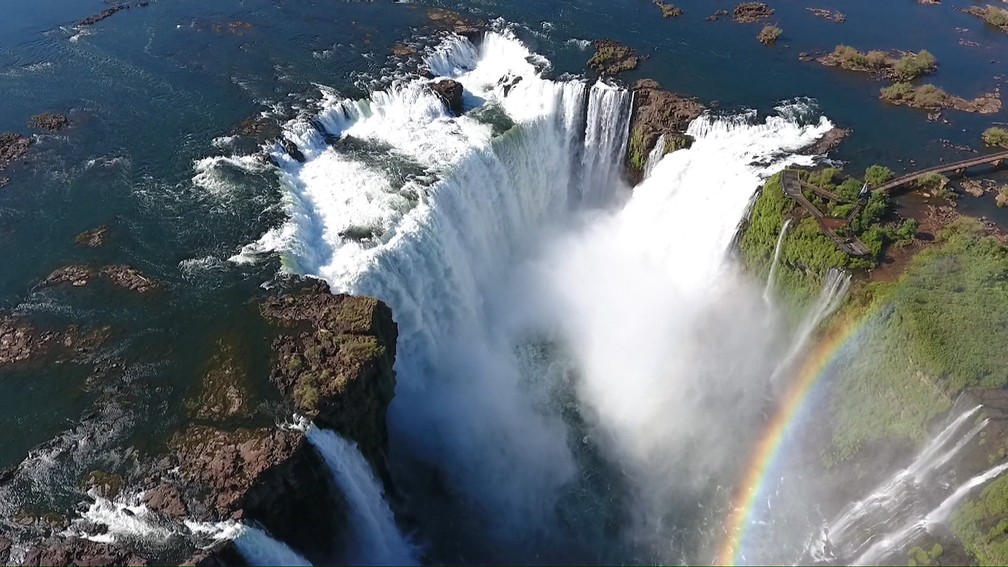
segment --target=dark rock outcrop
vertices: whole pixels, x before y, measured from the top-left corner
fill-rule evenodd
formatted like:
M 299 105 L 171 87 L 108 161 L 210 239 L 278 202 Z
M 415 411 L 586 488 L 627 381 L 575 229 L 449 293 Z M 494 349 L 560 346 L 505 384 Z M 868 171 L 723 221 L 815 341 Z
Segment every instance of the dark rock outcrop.
M 82 265 L 69 265 L 57 269 L 52 272 L 37 285 L 41 287 L 67 284 L 77 287 L 87 286 L 94 279 L 99 276 L 120 288 L 142 294 L 147 294 L 158 289 L 158 283 L 135 268 L 127 265 L 111 265 L 96 269 L 90 266 Z
M 100 269 L 99 274 L 115 285 L 127 290 L 142 294 L 147 294 L 159 288 L 158 283 L 135 268 L 127 265 L 109 265 Z
M 46 333 L 40 332 L 30 325 L 22 321 L 9 317 L 0 317 L 0 368 L 6 365 L 26 361 L 49 351 L 57 338 L 57 334 L 50 332 Z
M 632 48 L 612 40 L 597 40 L 594 42 L 595 52 L 586 65 L 597 74 L 603 76 L 613 76 L 626 71 L 637 69 L 641 59 Z
M 64 565 L 100 566 L 148 565 L 147 561 L 141 556 L 113 544 L 101 543 L 79 538 L 54 536 L 40 543 L 29 550 L 24 559 L 22 565 L 29 566 Z
M 74 241 L 76 245 L 88 248 L 97 248 L 103 246 L 107 241 L 109 233 L 109 227 L 105 226 L 101 226 L 84 231 L 75 236 Z
M 662 89 L 659 83 L 650 79 L 642 79 L 631 86 L 635 96 L 630 126 L 627 161 L 629 181 L 634 185 L 641 180 L 647 157 L 660 136 L 665 136 L 666 152 L 688 147 L 693 140 L 684 132 L 691 121 L 699 116 L 705 109 L 704 105 L 692 98 L 688 98 Z
M 487 26 L 487 22 L 483 20 L 466 18 L 457 12 L 451 10 L 440 8 L 432 8 L 427 11 L 427 18 L 433 25 L 439 29 L 448 30 L 465 37 L 475 42 L 481 38 Z
M 32 144 L 32 140 L 16 133 L 7 132 L 5 133 L 0 133 L 0 173 L 10 164 L 23 158 Z M 7 178 L 0 176 L 0 187 L 4 186 L 7 182 Z
M 285 332 L 275 339 L 272 350 L 277 358 L 271 378 L 297 408 L 320 426 L 332 429 L 357 442 L 363 454 L 375 465 L 383 469 L 387 432 L 385 422 L 387 408 L 394 394 L 395 378 L 393 367 L 398 330 L 388 306 L 374 298 L 330 294 L 325 282 L 313 282 L 296 292 L 267 300 L 262 306 L 263 316 L 281 325 Z
M 207 421 L 221 421 L 234 417 L 248 414 L 249 408 L 246 378 L 251 372 L 249 365 L 250 355 L 237 336 L 225 336 L 218 341 L 217 348 L 207 365 L 200 394 L 186 404 L 196 419 Z
M 842 23 L 846 21 L 846 15 L 842 12 L 838 10 L 836 11 L 832 11 L 828 9 L 812 8 L 807 8 L 807 10 L 817 17 L 833 21 L 837 23 Z
M 286 138 L 281 138 L 281 144 L 290 157 L 300 163 L 305 163 L 306 159 L 303 153 L 294 142 Z
M 724 17 L 729 16 L 729 12 L 721 8 L 711 15 L 705 18 L 705 21 L 710 22 L 716 21 Z
M 769 17 L 774 14 L 774 9 L 770 8 L 767 4 L 760 2 L 744 2 L 736 7 L 733 12 L 733 17 L 737 23 L 753 23 Z
M 69 125 L 69 121 L 65 115 L 57 113 L 45 113 L 33 116 L 29 122 L 29 126 L 33 128 L 52 132 L 56 132 L 61 130 Z
M 652 0 L 652 3 L 660 9 L 664 18 L 673 18 L 681 16 L 683 14 L 683 10 L 671 4 L 667 3 L 663 0 Z
M 346 523 L 346 508 L 321 457 L 311 446 L 302 432 L 278 430 L 274 428 L 227 431 L 197 426 L 172 440 L 174 455 L 187 488 L 207 495 L 193 506 L 197 515 L 215 519 L 230 518 L 259 523 L 271 533 L 296 549 L 317 549 L 326 542 L 332 542 L 333 530 Z
M 463 95 L 464 89 L 461 83 L 450 79 L 443 79 L 430 84 L 430 88 L 444 101 L 446 106 L 451 112 L 457 116 L 461 116 L 464 112 L 463 103 Z
M 10 553 L 12 542 L 10 539 L 4 536 L 0 535 L 0 563 L 5 565 L 9 563 Z
M 130 9 L 136 7 L 145 7 L 150 3 L 145 0 L 129 4 L 125 3 L 118 4 L 101 11 L 101 12 L 85 18 L 77 22 L 77 26 L 88 26 L 93 25 L 121 11 Z
M 820 155 L 825 154 L 837 148 L 853 131 L 849 129 L 839 128 L 835 127 L 825 133 L 821 136 L 811 145 L 801 150 L 801 153 L 809 155 Z

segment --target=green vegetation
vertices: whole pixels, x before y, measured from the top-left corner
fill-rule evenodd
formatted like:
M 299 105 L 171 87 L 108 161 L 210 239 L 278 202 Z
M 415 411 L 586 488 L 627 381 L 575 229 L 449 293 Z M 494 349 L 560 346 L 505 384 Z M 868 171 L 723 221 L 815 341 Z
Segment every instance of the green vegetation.
M 935 543 L 928 551 L 918 545 L 910 549 L 908 555 L 908 560 L 907 564 L 911 566 L 926 566 L 930 565 L 945 552 L 940 543 Z
M 991 127 L 984 131 L 982 135 L 982 138 L 985 144 L 997 147 L 1008 148 L 1008 130 L 997 127 Z
M 844 45 L 837 45 L 833 52 L 821 59 L 822 63 L 829 66 L 838 66 L 845 69 L 879 74 L 903 81 L 909 81 L 937 70 L 937 62 L 934 56 L 925 49 L 918 52 L 906 52 L 897 58 L 884 51 L 874 50 L 866 52 L 862 52 L 850 46 Z
M 974 7 L 968 8 L 964 11 L 983 18 L 988 23 L 1000 28 L 1004 31 L 1008 31 L 1008 10 L 991 5 L 984 7 Z
M 1000 189 L 996 198 L 996 204 L 1000 209 L 1008 205 L 1008 185 L 1005 185 Z
M 904 81 L 911 80 L 923 75 L 934 71 L 937 67 L 937 62 L 933 55 L 925 49 L 917 53 L 907 53 L 893 63 L 892 68 L 896 77 Z
M 775 44 L 777 40 L 782 34 L 782 29 L 775 25 L 768 25 L 770 24 L 764 26 L 757 36 L 759 42 L 767 46 Z
M 958 393 L 969 387 L 998 388 L 1008 383 L 1008 351 L 1003 348 L 1008 336 L 1008 251 L 995 238 L 986 235 L 978 222 L 961 218 L 940 233 L 937 245 L 918 253 L 898 282 L 868 284 L 854 300 L 856 312 L 848 316 L 859 317 L 866 311 L 870 315 L 858 323 L 862 328 L 850 357 L 838 371 L 837 390 L 833 397 L 833 447 L 825 460 L 836 463 L 855 454 L 863 444 L 890 438 L 921 438 L 926 421 L 948 409 Z
M 949 179 L 941 174 L 931 172 L 922 174 L 915 179 L 916 185 L 920 188 L 931 193 L 936 196 L 946 198 L 952 198 L 956 195 L 948 189 Z
M 894 104 L 899 104 L 932 110 L 937 110 L 951 106 L 952 97 L 941 88 L 928 84 L 916 87 L 906 82 L 899 82 L 881 90 L 881 99 Z
M 968 552 L 975 556 L 981 565 L 1008 565 L 1008 477 L 1002 476 L 986 486 L 977 498 L 963 504 L 953 517 L 951 527 L 962 542 Z
M 886 245 L 897 242 L 911 240 L 917 229 L 916 223 L 897 228 L 884 227 L 882 223 L 890 208 L 889 195 L 883 192 L 873 193 L 848 224 L 835 229 L 840 237 L 858 237 L 873 253 L 867 257 L 852 257 L 842 252 L 832 240 L 825 235 L 816 220 L 808 216 L 790 226 L 783 243 L 777 279 L 778 292 L 798 306 L 806 304 L 818 294 L 823 277 L 830 268 L 854 270 L 875 268 Z M 795 209 L 795 203 L 784 195 L 779 175 L 774 175 L 765 184 L 751 212 L 748 225 L 740 241 L 740 248 L 750 271 L 762 277 L 768 274 L 782 225 Z M 804 179 L 811 184 L 837 194 L 844 202 L 830 201 L 809 193 L 805 195 L 819 209 L 842 224 L 856 209 L 863 182 L 855 178 L 847 178 L 840 182 L 841 172 L 833 167 L 817 171 L 802 173 Z M 876 165 L 867 169 L 864 177 L 877 184 L 892 178 L 892 170 Z
M 317 376 L 309 374 L 310 375 L 303 375 L 297 383 L 293 391 L 294 399 L 298 408 L 307 411 L 313 411 L 317 408 L 321 395 L 319 389 Z

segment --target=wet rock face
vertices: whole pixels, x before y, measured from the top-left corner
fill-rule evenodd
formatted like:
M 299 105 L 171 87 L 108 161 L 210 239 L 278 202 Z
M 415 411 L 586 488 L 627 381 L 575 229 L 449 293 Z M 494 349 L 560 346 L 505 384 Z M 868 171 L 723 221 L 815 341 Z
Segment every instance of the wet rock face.
M 586 64 L 590 69 L 601 76 L 613 76 L 626 71 L 636 69 L 639 65 L 641 59 L 632 48 L 612 40 L 595 40 L 594 45 L 596 52 Z
M 664 135 L 666 144 L 665 153 L 687 147 L 693 142 L 685 131 L 691 121 L 698 117 L 705 109 L 704 105 L 692 98 L 688 98 L 662 89 L 659 83 L 650 79 L 642 79 L 631 86 L 634 93 L 633 113 L 631 118 L 627 160 L 628 166 L 628 178 L 633 185 L 641 180 L 647 157 L 660 137 Z
M 69 121 L 65 115 L 57 113 L 45 113 L 33 116 L 29 122 L 29 127 L 52 132 L 57 132 L 68 126 Z
M 299 291 L 267 300 L 261 308 L 264 317 L 281 325 L 284 331 L 274 342 L 273 351 L 276 358 L 271 377 L 286 397 L 292 400 L 298 409 L 321 427 L 330 428 L 357 442 L 363 454 L 376 466 L 383 468 L 385 448 L 387 444 L 386 412 L 394 394 L 395 378 L 393 367 L 398 330 L 388 306 L 374 298 L 331 294 L 325 282 L 312 282 Z
M 194 503 L 196 515 L 214 519 L 229 518 L 259 523 L 274 535 L 298 549 L 319 549 L 320 545 L 331 541 L 334 530 L 345 524 L 345 506 L 320 456 L 310 445 L 302 432 L 280 430 L 273 428 L 226 431 L 197 425 L 173 440 L 174 454 L 187 489 L 208 495 L 203 502 Z M 180 512 L 181 497 L 176 501 L 174 487 L 161 483 L 158 502 L 172 512 Z
M 825 154 L 837 148 L 852 132 L 850 129 L 838 128 L 835 127 L 825 133 L 821 136 L 810 146 L 801 150 L 801 153 L 809 155 L 820 155 Z
M 760 2 L 745 2 L 737 6 L 733 12 L 733 17 L 737 23 L 753 23 L 769 17 L 774 14 L 774 10 L 764 3 Z
M 24 559 L 23 565 L 30 566 L 62 565 L 103 566 L 148 565 L 147 561 L 142 557 L 130 551 L 118 547 L 112 544 L 93 542 L 89 540 L 70 537 L 52 537 L 29 550 Z
M 463 95 L 464 89 L 461 83 L 448 79 L 444 79 L 431 84 L 431 89 L 442 99 L 449 110 L 457 116 L 461 116 L 464 112 L 463 103 Z

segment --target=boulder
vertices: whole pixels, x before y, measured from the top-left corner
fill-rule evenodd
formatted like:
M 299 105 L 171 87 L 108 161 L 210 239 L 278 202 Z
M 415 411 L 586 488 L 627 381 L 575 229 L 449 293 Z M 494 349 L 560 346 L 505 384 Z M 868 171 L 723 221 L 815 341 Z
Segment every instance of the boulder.
M 187 517 L 189 512 L 187 507 L 178 488 L 172 484 L 167 482 L 163 482 L 145 493 L 143 501 L 149 509 L 162 515 L 170 518 L 179 519 Z
M 653 148 L 659 137 L 664 135 L 666 143 L 665 152 L 687 147 L 693 142 L 685 132 L 690 122 L 699 116 L 705 109 L 704 105 L 692 98 L 684 97 L 669 91 L 663 90 L 658 82 L 650 79 L 643 79 L 636 82 L 632 87 L 634 98 L 627 157 L 629 182 L 637 184 L 642 178 L 647 157 Z
M 127 265 L 110 265 L 100 269 L 99 273 L 109 281 L 118 287 L 141 294 L 146 294 L 155 290 L 159 287 L 157 283 L 137 269 Z
M 464 112 L 463 103 L 463 95 L 464 89 L 461 83 L 450 79 L 442 79 L 430 84 L 431 88 L 444 102 L 446 106 L 451 112 L 457 116 L 461 116 Z

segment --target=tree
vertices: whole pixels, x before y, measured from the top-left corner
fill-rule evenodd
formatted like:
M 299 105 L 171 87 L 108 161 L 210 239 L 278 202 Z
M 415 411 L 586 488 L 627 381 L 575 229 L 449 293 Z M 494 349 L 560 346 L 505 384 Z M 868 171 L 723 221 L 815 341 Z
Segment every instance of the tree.
M 996 127 L 991 127 L 984 131 L 981 137 L 986 145 L 999 147 L 1008 148 L 1008 130 Z
M 866 169 L 864 179 L 869 185 L 871 187 L 876 187 L 885 183 L 894 178 L 894 172 L 888 168 L 877 164 L 871 166 Z

